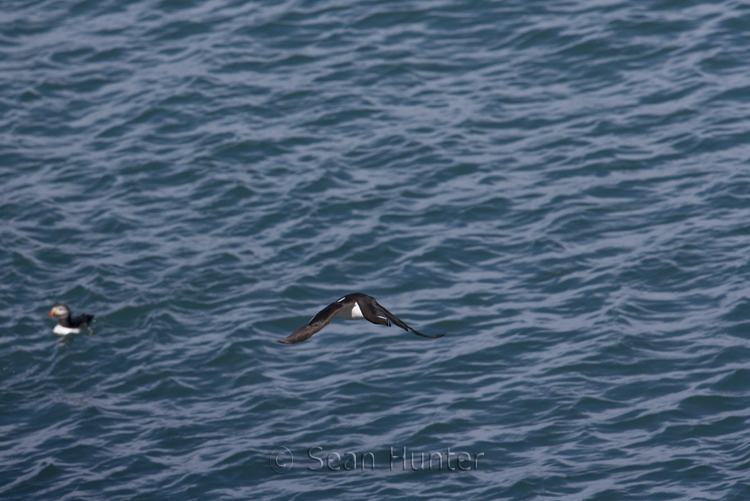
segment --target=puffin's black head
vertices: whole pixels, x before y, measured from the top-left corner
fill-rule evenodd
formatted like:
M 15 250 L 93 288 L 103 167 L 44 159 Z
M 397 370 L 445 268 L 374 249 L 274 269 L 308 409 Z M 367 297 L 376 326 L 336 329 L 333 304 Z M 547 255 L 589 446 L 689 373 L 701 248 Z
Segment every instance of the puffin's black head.
M 70 311 L 67 305 L 61 304 L 52 308 L 48 314 L 48 317 L 53 317 L 66 318 L 70 316 Z

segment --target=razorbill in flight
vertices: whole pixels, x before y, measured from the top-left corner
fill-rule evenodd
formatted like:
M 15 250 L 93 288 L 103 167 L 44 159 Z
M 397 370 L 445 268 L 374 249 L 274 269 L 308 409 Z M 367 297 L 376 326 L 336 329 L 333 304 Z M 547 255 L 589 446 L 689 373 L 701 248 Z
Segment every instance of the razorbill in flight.
M 345 296 L 327 306 L 313 317 L 308 324 L 298 329 L 279 342 L 287 344 L 295 344 L 306 340 L 322 329 L 337 316 L 346 320 L 358 320 L 365 319 L 372 323 L 390 326 L 392 323 L 417 335 L 428 338 L 439 338 L 445 335 L 441 334 L 431 336 L 422 334 L 413 329 L 383 307 L 371 296 L 361 293 L 353 293 Z

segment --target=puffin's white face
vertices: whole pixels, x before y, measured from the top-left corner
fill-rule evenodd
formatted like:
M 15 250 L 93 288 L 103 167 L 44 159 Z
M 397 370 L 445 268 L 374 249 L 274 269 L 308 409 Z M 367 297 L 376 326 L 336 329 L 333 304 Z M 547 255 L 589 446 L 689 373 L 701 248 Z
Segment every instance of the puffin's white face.
M 49 313 L 47 317 L 59 317 L 63 318 L 65 317 L 69 317 L 70 315 L 69 309 L 64 305 L 58 305 L 53 307 Z

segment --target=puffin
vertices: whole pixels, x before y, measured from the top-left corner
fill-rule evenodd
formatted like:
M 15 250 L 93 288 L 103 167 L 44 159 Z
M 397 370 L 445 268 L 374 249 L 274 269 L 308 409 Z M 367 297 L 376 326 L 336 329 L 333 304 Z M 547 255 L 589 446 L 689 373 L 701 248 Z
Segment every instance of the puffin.
M 328 305 L 314 316 L 308 324 L 296 330 L 288 336 L 278 342 L 286 344 L 296 344 L 308 339 L 328 324 L 336 317 L 348 320 L 359 320 L 364 319 L 374 324 L 390 326 L 394 324 L 419 336 L 432 339 L 443 337 L 445 334 L 431 335 L 426 335 L 416 331 L 380 305 L 373 297 L 362 293 L 351 293 Z
M 92 321 L 94 317 L 93 315 L 83 314 L 76 317 L 72 317 L 69 307 L 63 303 L 52 308 L 48 314 L 48 317 L 57 317 L 58 321 L 53 330 L 54 333 L 60 335 L 65 335 L 79 333 L 82 327 L 86 326 Z

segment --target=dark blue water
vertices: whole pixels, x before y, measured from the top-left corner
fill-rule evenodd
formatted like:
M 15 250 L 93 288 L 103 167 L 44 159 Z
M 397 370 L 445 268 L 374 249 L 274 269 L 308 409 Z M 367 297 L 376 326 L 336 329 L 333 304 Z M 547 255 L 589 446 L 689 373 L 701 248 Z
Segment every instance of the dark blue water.
M 750 500 L 750 8 L 743 2 L 339 1 L 14 1 L 3 2 L 0 31 L 0 497 L 7 500 L 370 499 Z M 417 330 L 446 337 L 426 340 L 395 327 L 337 320 L 307 341 L 291 346 L 277 343 L 327 304 L 350 292 L 366 292 Z M 61 301 L 78 313 L 95 313 L 94 330 L 60 339 L 46 313 Z

